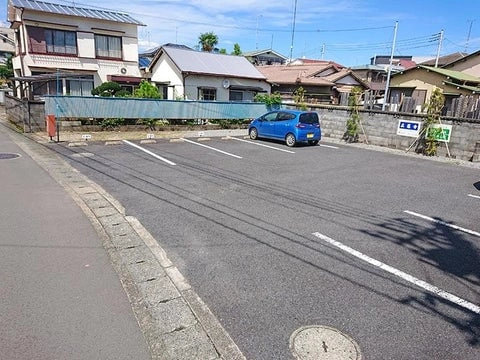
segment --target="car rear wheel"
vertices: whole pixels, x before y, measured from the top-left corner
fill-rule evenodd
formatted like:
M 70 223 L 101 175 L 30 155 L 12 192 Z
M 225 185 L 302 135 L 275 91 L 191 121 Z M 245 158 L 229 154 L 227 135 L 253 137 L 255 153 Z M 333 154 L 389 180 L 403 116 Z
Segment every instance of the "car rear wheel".
M 255 140 L 258 138 L 258 132 L 256 128 L 251 128 L 249 133 L 250 139 Z
M 317 145 L 319 141 L 317 140 L 310 140 L 309 139 L 308 144 L 313 146 Z
M 296 140 L 294 134 L 290 133 L 286 135 L 285 141 L 287 146 L 290 147 L 294 147 L 296 143 Z

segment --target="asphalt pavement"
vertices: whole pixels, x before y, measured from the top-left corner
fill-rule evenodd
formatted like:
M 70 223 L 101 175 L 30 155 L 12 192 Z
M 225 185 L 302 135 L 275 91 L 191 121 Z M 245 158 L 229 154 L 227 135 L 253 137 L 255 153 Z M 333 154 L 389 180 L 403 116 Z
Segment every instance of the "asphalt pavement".
M 0 359 L 244 359 L 244 356 L 214 315 L 185 279 L 158 243 L 136 218 L 126 214 L 121 204 L 99 186 L 70 166 L 46 144 L 49 140 L 44 134 L 19 134 L 5 120 L 4 108 L 0 108 L 0 181 L 2 188 L 0 195 L 0 307 Z M 230 131 L 180 134 L 181 137 L 242 135 L 246 131 Z M 66 144 L 85 141 L 80 134 L 62 132 L 60 139 Z M 401 151 L 361 144 L 349 144 L 351 146 L 396 153 L 403 156 L 419 156 Z M 463 166 L 480 168 L 480 164 L 436 157 L 430 160 L 454 163 Z M 89 156 L 80 151 L 77 156 Z M 303 333 L 314 330 L 302 328 Z M 103 139 L 108 142 L 120 139 Z M 302 345 L 306 352 L 310 347 Z
M 121 205 L 96 184 L 80 174 L 53 152 L 41 144 L 14 130 L 5 119 L 5 112 L 3 106 L 0 110 L 0 245 L 0 324 L 0 359 L 240 359 L 244 357 L 212 313 L 192 289 L 156 242 L 137 219 L 126 215 Z

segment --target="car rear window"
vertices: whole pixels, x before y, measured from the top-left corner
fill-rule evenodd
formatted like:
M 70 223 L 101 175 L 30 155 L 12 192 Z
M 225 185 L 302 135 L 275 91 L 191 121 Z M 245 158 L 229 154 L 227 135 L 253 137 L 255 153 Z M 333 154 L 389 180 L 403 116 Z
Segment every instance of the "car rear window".
M 319 121 L 318 114 L 315 112 L 312 112 L 308 113 L 304 113 L 300 115 L 299 120 L 301 123 L 314 124 L 319 123 Z

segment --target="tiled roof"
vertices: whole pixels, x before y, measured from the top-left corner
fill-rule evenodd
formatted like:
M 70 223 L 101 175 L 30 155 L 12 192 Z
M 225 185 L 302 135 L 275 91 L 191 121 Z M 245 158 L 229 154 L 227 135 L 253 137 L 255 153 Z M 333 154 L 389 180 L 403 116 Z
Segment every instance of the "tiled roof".
M 475 52 L 474 52 L 467 55 L 461 58 L 457 59 L 454 60 L 450 62 L 445 64 L 443 67 L 450 67 L 455 64 L 461 62 L 459 61 L 464 61 L 468 59 L 473 57 L 478 56 L 480 55 L 480 50 Z
M 439 57 L 438 62 L 438 66 L 442 66 L 453 62 L 463 58 L 469 54 L 461 52 L 457 52 L 455 53 L 454 53 Z M 434 58 L 427 61 L 421 63 L 418 65 L 433 66 L 434 66 L 436 62 L 436 58 Z
M 136 20 L 129 15 L 125 13 L 111 10 L 90 8 L 82 6 L 66 5 L 43 1 L 31 0 L 9 0 L 9 4 L 15 7 L 28 9 L 36 11 L 50 13 L 89 18 L 98 19 L 131 24 L 139 25 L 143 26 L 144 24 Z
M 333 85 L 333 83 L 321 77 L 312 77 L 312 75 L 322 71 L 328 67 L 324 64 L 319 65 L 317 64 L 313 65 L 310 64 L 306 65 L 277 65 L 257 66 L 257 68 L 267 79 L 270 83 L 287 84 L 291 84 L 299 82 L 307 84 L 329 85 Z

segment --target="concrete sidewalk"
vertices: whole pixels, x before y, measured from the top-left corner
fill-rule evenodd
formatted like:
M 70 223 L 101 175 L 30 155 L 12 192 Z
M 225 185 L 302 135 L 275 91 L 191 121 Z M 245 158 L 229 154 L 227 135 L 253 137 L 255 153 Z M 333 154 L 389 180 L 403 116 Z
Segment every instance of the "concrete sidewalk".
M 10 359 L 244 359 L 243 355 L 212 313 L 191 288 L 157 243 L 136 219 L 126 215 L 121 205 L 94 183 L 76 171 L 48 148 L 12 130 L 5 121 L 4 109 L 0 109 L 0 246 L 0 324 L 0 358 Z

